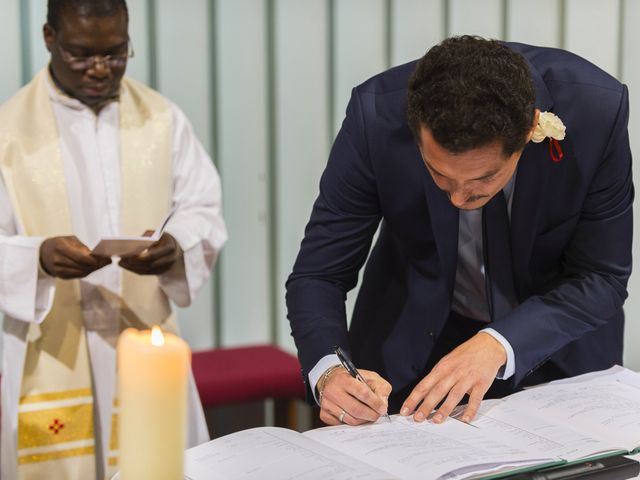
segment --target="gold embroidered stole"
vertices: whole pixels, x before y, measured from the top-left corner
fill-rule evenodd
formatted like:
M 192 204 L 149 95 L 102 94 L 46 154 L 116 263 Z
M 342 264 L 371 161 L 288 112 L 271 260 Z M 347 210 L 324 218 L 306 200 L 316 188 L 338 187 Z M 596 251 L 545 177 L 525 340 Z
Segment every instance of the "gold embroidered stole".
M 96 476 L 92 378 L 82 308 L 80 281 L 57 279 L 53 307 L 41 325 L 31 324 L 27 338 L 26 356 L 19 402 L 17 446 L 19 479 L 56 478 L 87 480 Z M 0 109 L 0 167 L 20 229 L 24 235 L 47 237 L 73 234 L 57 127 L 46 84 L 48 73 L 45 69 Z M 122 235 L 140 235 L 143 230 L 157 226 L 170 209 L 172 182 L 171 155 L 172 117 L 167 102 L 157 93 L 135 82 L 125 79 L 121 88 L 120 111 Z M 169 303 L 155 276 L 139 276 L 123 270 L 119 331 L 128 326 L 145 327 L 159 323 L 168 331 L 175 331 Z M 111 474 L 117 467 L 117 406 L 112 419 L 107 473 Z

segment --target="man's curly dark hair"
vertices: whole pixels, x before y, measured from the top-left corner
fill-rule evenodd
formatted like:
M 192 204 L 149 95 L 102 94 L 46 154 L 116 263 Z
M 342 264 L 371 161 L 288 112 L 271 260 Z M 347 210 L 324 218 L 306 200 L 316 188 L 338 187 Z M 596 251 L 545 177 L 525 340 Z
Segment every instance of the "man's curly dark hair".
M 528 65 L 524 57 L 497 41 L 473 36 L 461 36 L 446 39 L 429 50 L 418 62 L 415 70 L 409 81 L 407 115 L 410 128 L 419 144 L 421 126 L 427 127 L 438 144 L 454 154 L 484 146 L 497 140 L 501 142 L 504 154 L 508 156 L 523 148 L 534 117 L 535 91 Z

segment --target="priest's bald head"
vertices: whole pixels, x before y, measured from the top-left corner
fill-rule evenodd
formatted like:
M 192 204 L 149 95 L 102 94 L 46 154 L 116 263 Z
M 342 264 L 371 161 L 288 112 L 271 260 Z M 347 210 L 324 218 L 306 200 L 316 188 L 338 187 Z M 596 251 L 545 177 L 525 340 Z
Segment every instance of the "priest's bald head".
M 82 102 L 97 112 L 100 108 L 118 95 L 121 81 L 126 69 L 127 61 L 133 54 L 128 33 L 128 10 L 125 0 L 48 0 L 47 22 L 43 28 L 45 44 L 51 55 L 50 72 L 57 86 L 68 95 Z

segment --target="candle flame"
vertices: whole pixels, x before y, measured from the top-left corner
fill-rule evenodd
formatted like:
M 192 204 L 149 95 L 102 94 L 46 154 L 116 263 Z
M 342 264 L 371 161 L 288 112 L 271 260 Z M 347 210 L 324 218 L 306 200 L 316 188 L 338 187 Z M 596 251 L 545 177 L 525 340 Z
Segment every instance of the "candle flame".
M 158 347 L 163 346 L 165 342 L 163 334 L 159 326 L 153 326 L 152 328 L 151 339 L 151 344 Z

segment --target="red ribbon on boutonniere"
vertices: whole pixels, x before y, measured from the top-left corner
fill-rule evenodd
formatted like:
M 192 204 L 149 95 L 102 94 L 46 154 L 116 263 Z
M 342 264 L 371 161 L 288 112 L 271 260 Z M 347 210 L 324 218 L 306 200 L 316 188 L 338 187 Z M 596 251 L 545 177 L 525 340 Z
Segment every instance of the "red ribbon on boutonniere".
M 563 159 L 564 155 L 560 143 L 565 137 L 566 130 L 565 126 L 558 116 L 550 112 L 540 112 L 538 124 L 534 131 L 531 140 L 535 143 L 541 143 L 545 138 L 549 138 L 549 152 L 552 160 L 557 163 Z
M 557 163 L 563 159 L 564 155 L 562 149 L 558 140 L 550 137 L 549 142 L 549 149 L 550 155 L 553 161 Z

